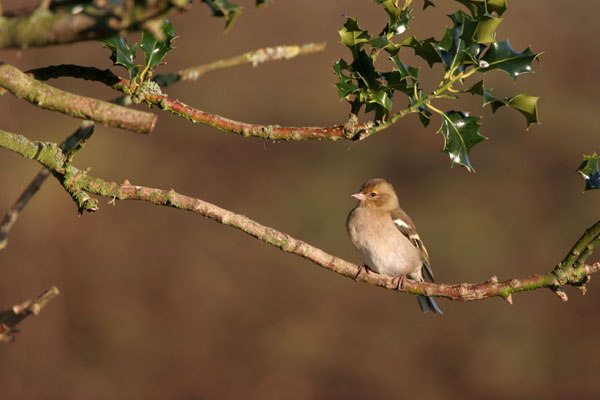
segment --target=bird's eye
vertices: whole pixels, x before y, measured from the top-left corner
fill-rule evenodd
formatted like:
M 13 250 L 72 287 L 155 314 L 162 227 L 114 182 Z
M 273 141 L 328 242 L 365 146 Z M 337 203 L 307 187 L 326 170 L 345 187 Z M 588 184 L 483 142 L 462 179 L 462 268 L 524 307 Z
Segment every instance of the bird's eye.
M 372 197 L 376 197 L 377 195 L 377 193 L 375 192 L 371 192 L 370 195 Z

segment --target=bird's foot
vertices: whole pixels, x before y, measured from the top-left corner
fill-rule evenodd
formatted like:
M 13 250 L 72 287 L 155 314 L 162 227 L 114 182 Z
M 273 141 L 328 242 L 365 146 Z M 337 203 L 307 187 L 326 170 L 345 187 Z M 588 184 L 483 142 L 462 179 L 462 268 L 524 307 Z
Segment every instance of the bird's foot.
M 406 274 L 403 274 L 397 277 L 398 282 L 397 289 L 398 291 L 403 290 L 404 286 L 404 282 L 406 278 Z

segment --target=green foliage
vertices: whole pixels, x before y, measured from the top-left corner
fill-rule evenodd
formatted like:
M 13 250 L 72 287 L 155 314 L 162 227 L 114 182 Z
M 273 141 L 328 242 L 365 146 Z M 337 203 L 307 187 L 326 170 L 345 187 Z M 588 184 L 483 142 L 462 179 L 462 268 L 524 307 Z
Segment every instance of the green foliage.
M 470 150 L 475 144 L 487 139 L 479 133 L 479 119 L 482 117 L 476 117 L 470 116 L 466 113 L 454 111 L 451 111 L 442 113 L 442 125 L 437 133 L 442 133 L 445 142 L 443 150 L 449 155 L 451 162 L 465 166 L 469 170 L 473 169 L 467 156 Z
M 582 175 L 585 180 L 585 186 L 584 191 L 600 188 L 600 172 L 598 164 L 600 157 L 595 153 L 592 155 L 583 157 L 584 161 L 579 165 L 578 172 Z
M 173 49 L 173 40 L 176 38 L 173 26 L 169 21 L 165 19 L 161 30 L 165 37 L 165 41 L 159 41 L 152 33 L 146 32 L 142 33 L 141 43 L 130 45 L 123 37 L 114 37 L 102 41 L 105 47 L 112 51 L 110 58 L 115 65 L 123 66 L 128 72 L 130 82 L 140 85 L 152 76 L 153 71 L 163 60 L 167 52 Z M 135 61 L 137 47 L 144 53 L 144 64 L 136 64 Z
M 227 0 L 201 0 L 212 10 L 213 16 L 218 17 L 225 18 L 225 32 L 227 32 L 232 26 L 236 18 L 240 15 L 242 10 L 240 6 Z M 261 7 L 261 6 L 270 4 L 272 0 L 255 0 L 256 9 Z
M 489 104 L 494 112 L 501 106 L 512 108 L 524 115 L 528 127 L 534 123 L 538 123 L 537 97 L 526 94 L 519 94 L 504 98 L 497 98 L 491 95 L 492 90 L 484 87 L 484 76 L 488 71 L 499 70 L 505 71 L 514 81 L 519 75 L 532 71 L 532 63 L 540 56 L 528 48 L 521 52 L 513 50 L 508 41 L 497 41 L 496 32 L 506 8 L 506 0 L 455 0 L 467 8 L 469 13 L 459 10 L 449 15 L 451 26 L 447 27 L 439 40 L 434 37 L 419 39 L 412 35 L 405 35 L 412 17 L 411 0 L 406 0 L 403 6 L 399 6 L 397 0 L 376 0 L 389 17 L 387 23 L 378 35 L 373 36 L 361 28 L 356 18 L 348 17 L 339 33 L 342 44 L 349 48 L 352 58 L 350 62 L 340 58 L 334 65 L 334 71 L 340 81 L 336 84 L 338 96 L 349 102 L 352 114 L 357 114 L 364 106 L 364 113 L 374 112 L 374 119 L 377 124 L 388 124 L 409 113 L 416 113 L 424 126 L 429 125 L 432 114 L 438 114 L 442 120 L 440 131 L 445 138 L 444 152 L 448 153 L 452 164 L 459 164 L 471 170 L 468 154 L 473 146 L 485 139 L 480 133 L 479 117 L 468 117 L 467 111 L 442 111 L 432 105 L 435 100 L 444 98 L 455 101 L 467 93 L 482 96 L 484 106 Z M 409 48 L 430 67 L 441 63 L 443 70 L 437 89 L 429 93 L 425 93 L 419 80 L 419 67 L 406 64 L 401 56 L 404 48 Z M 393 103 L 397 91 L 408 99 L 406 109 L 395 111 Z M 478 82 L 467 89 L 453 87 L 465 84 L 465 80 L 476 73 L 482 76 Z M 376 58 L 383 53 L 391 62 L 391 69 L 381 70 Z M 423 4 L 424 9 L 435 5 L 430 1 L 425 0 Z
M 227 0 L 203 0 L 204 3 L 208 5 L 212 12 L 213 16 L 225 18 L 226 23 L 225 26 L 225 31 L 228 31 L 231 27 L 236 18 L 238 17 L 241 12 L 241 9 L 239 5 L 232 3 Z
M 113 61 L 114 65 L 120 65 L 127 69 L 130 81 L 139 73 L 139 66 L 135 64 L 136 46 L 135 44 L 130 46 L 123 37 L 115 37 L 103 40 L 104 47 L 108 48 L 112 52 L 110 56 L 111 61 Z

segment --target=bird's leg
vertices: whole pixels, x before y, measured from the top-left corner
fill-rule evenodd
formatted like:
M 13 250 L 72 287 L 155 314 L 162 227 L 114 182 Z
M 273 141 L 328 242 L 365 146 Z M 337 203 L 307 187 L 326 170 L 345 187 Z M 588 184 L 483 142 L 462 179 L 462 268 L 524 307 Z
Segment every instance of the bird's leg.
M 359 267 L 357 272 L 354 278 L 356 280 L 358 280 L 360 274 L 364 269 L 367 273 L 369 272 L 369 268 L 365 264 L 361 264 Z
M 402 290 L 404 286 L 404 282 L 406 278 L 406 274 L 403 274 L 397 277 L 398 281 L 397 291 L 398 290 Z

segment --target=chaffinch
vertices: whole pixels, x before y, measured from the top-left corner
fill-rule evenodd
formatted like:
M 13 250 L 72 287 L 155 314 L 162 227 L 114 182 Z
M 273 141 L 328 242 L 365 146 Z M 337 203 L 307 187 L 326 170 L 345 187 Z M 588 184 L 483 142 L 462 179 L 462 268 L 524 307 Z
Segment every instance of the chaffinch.
M 419 282 L 424 282 L 423 271 L 433 283 L 434 279 L 427 251 L 417 232 L 413 222 L 407 214 L 400 208 L 397 196 L 391 184 L 382 179 L 372 179 L 363 184 L 359 192 L 351 195 L 360 202 L 349 214 L 346 223 L 348 232 L 352 242 L 361 255 L 366 267 L 376 272 L 398 277 L 398 288 L 402 287 L 406 275 Z M 432 296 L 416 296 L 420 307 L 423 312 L 433 311 L 440 314 L 444 314 Z

